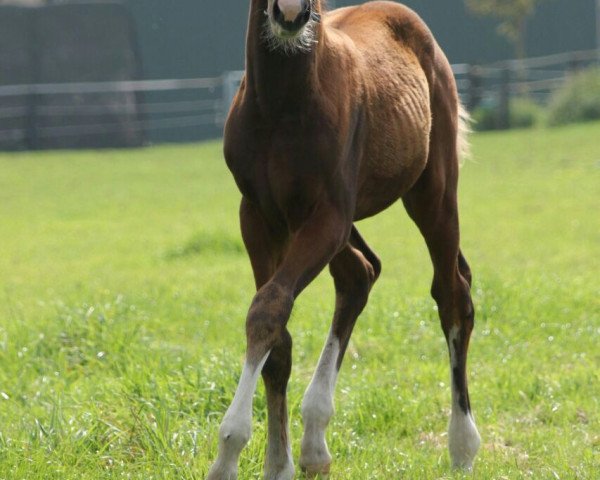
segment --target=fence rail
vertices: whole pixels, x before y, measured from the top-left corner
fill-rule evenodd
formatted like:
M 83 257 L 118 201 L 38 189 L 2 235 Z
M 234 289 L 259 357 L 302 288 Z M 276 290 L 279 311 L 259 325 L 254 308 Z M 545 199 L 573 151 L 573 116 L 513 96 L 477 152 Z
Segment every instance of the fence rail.
M 202 127 L 211 126 L 215 129 L 222 125 L 226 110 L 223 95 L 225 79 L 232 75 L 228 74 L 221 77 L 206 78 L 64 83 L 48 84 L 29 84 L 0 86 L 0 149 L 43 148 L 78 146 L 89 144 L 102 147 L 102 138 L 106 139 L 106 146 L 133 146 L 145 143 L 160 131 L 180 132 L 184 130 L 191 132 L 200 131 Z M 198 135 L 190 137 L 198 139 Z
M 98 137 L 116 134 L 126 131 L 137 138 L 147 134 L 152 138 L 153 132 L 169 130 L 199 132 L 202 127 L 221 128 L 242 76 L 244 72 L 232 71 L 218 77 L 204 78 L 38 84 L 8 85 L 0 86 L 0 149 L 21 148 L 44 148 L 51 139 Z M 586 50 L 518 60 L 510 60 L 484 65 L 456 64 L 452 65 L 461 97 L 470 109 L 483 105 L 497 107 L 501 124 L 507 126 L 510 98 L 516 95 L 526 95 L 539 102 L 545 102 L 553 91 L 561 86 L 572 73 L 586 67 L 600 64 L 600 50 Z M 56 145 L 68 144 L 68 140 L 64 140 Z
M 151 80 L 127 81 L 87 82 L 13 85 L 0 86 L 0 97 L 7 96 L 46 95 L 103 93 L 115 93 L 161 91 L 170 90 L 188 90 L 217 88 L 221 85 L 222 79 L 219 77 L 215 78 L 177 79 Z

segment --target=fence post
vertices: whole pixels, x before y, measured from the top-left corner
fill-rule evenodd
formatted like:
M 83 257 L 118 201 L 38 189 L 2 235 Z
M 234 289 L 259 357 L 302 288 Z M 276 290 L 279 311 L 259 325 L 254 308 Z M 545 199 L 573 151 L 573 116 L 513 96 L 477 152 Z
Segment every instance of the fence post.
M 477 107 L 481 101 L 481 96 L 482 78 L 480 70 L 478 66 L 474 65 L 469 65 L 467 73 L 468 84 L 467 107 L 469 111 L 473 111 Z
M 40 96 L 32 92 L 25 97 L 24 96 L 27 110 L 25 126 L 25 142 L 28 150 L 37 150 L 39 146 L 38 128 L 37 121 L 38 121 L 36 113 L 38 104 L 40 100 Z
M 573 53 L 568 63 L 568 73 L 572 75 L 577 73 L 581 68 L 581 61 L 577 53 Z
M 510 91 L 511 71 L 509 66 L 505 66 L 502 71 L 499 88 L 499 101 L 498 108 L 497 127 L 500 129 L 506 129 L 510 128 Z

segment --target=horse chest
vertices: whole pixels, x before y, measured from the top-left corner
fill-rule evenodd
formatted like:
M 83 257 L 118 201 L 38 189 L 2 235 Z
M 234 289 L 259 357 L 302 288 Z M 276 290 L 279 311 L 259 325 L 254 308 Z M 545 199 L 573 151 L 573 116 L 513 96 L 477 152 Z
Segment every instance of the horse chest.
M 306 219 L 323 194 L 327 191 L 327 179 L 331 177 L 331 167 L 327 161 L 323 160 L 324 155 L 314 143 L 302 144 L 302 133 L 294 135 L 286 132 L 282 133 L 271 131 L 268 136 L 256 131 L 255 135 L 245 142 L 237 143 L 234 150 L 230 151 L 226 148 L 226 157 L 228 165 L 242 194 L 260 208 L 265 217 L 278 221 L 284 220 L 292 230 Z

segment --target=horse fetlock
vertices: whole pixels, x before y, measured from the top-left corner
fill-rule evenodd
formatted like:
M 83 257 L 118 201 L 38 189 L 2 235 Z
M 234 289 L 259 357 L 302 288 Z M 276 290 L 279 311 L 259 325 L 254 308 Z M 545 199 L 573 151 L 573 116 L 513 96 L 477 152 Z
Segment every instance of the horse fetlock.
M 268 459 L 265 470 L 264 479 L 267 480 L 293 480 L 295 476 L 295 470 L 293 462 L 291 458 L 288 458 L 283 465 L 276 463 L 271 463 Z
M 270 435 L 266 453 L 264 473 L 265 480 L 289 480 L 293 479 L 295 474 L 294 463 L 290 446 L 289 445 L 289 441 L 281 442 L 276 442 L 272 436 Z
M 317 440 L 311 438 L 311 442 L 303 442 L 302 446 L 302 450 L 299 462 L 302 469 L 321 467 L 325 465 L 330 466 L 332 459 L 332 457 L 328 449 L 327 443 L 324 438 Z
M 238 472 L 237 462 L 233 463 L 229 461 L 222 461 L 221 459 L 217 459 L 210 470 L 206 480 L 236 480 Z
M 448 445 L 453 467 L 463 469 L 470 471 L 481 442 L 481 438 L 470 412 L 466 414 L 462 412 L 452 412 L 448 435 L 449 441 Z
M 301 448 L 300 465 L 303 471 L 310 477 L 319 474 L 327 474 L 332 460 L 325 438 L 325 431 L 326 423 L 314 423 L 305 421 L 305 428 Z

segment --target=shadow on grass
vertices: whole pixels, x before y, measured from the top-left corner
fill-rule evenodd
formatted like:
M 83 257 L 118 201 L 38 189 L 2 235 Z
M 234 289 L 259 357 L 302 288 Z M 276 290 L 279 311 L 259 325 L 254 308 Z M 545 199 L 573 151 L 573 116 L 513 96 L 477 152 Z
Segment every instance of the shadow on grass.
M 191 237 L 182 245 L 170 249 L 165 252 L 164 257 L 167 260 L 175 260 L 192 256 L 208 254 L 233 255 L 243 255 L 245 250 L 241 240 L 237 237 L 227 233 L 221 232 L 201 232 L 195 234 Z

